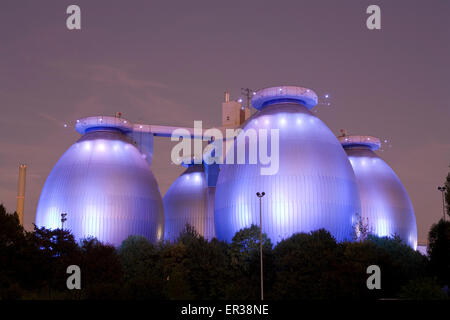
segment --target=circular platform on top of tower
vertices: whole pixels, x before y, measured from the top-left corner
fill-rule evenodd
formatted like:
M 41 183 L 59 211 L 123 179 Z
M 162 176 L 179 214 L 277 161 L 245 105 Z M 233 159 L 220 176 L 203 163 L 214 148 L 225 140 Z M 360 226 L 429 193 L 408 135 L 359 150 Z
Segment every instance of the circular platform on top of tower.
M 133 129 L 133 124 L 129 121 L 125 119 L 116 117 L 106 116 L 92 116 L 94 117 L 89 117 L 77 120 L 76 126 L 75 127 L 77 132 L 83 135 L 87 133 L 92 131 L 105 130 L 116 130 L 122 132 L 131 132 Z
M 355 136 L 342 136 L 338 137 L 339 142 L 341 143 L 344 148 L 363 147 L 367 147 L 374 151 L 380 148 L 381 144 L 380 139 L 372 136 L 359 136 L 353 135 Z
M 278 86 L 276 87 L 272 87 L 261 89 L 254 93 L 252 100 L 252 104 L 254 108 L 260 110 L 266 106 L 272 104 L 280 102 L 295 102 L 300 103 L 309 109 L 311 109 L 318 104 L 318 97 L 316 93 L 312 90 L 307 88 L 295 86 Z

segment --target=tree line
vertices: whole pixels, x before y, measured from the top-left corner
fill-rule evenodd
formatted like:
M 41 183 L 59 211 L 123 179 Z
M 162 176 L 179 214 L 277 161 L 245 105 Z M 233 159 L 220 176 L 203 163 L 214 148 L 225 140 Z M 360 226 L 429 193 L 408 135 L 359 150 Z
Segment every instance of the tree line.
M 36 228 L 31 232 L 25 231 L 19 222 L 17 214 L 8 214 L 4 207 L 0 205 L 0 299 L 227 299 L 258 300 L 260 295 L 259 228 L 254 225 L 236 233 L 230 244 L 216 239 L 207 241 L 188 225 L 175 242 L 150 243 L 145 237 L 130 236 L 117 248 L 90 237 L 77 242 L 69 230 Z M 308 233 L 295 234 L 274 246 L 265 234 L 263 238 L 264 278 L 264 293 L 266 299 L 368 299 L 391 298 L 420 299 L 443 299 L 448 297 L 444 287 L 450 283 L 450 222 L 441 221 L 430 230 L 429 257 L 424 256 L 403 243 L 399 238 L 381 238 L 371 235 L 360 241 L 338 243 L 328 231 L 322 229 Z M 66 286 L 67 275 L 66 270 L 69 265 L 79 265 L 81 270 L 81 290 L 68 290 Z M 381 290 L 367 290 L 366 281 L 369 276 L 366 272 L 368 265 L 378 265 L 381 270 Z

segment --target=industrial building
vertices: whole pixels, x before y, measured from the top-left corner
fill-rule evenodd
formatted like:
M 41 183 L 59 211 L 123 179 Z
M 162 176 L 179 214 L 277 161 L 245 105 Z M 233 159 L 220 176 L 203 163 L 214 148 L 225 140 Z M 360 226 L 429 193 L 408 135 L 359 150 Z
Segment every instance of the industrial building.
M 381 189 L 367 191 L 358 168 L 354 166 L 355 149 L 339 140 L 323 122 L 310 111 L 318 102 L 318 98 L 312 89 L 290 86 L 264 88 L 252 94 L 252 105 L 257 111 L 253 113 L 239 101 L 231 101 L 227 92 L 222 107 L 222 123 L 219 129 L 242 128 L 244 134 L 247 129 L 262 130 L 278 129 L 279 133 L 279 169 L 274 175 L 260 175 L 261 164 L 211 164 L 182 161 L 187 168 L 168 190 L 163 200 L 150 167 L 153 154 L 153 136 L 170 137 L 175 127 L 140 124 L 133 124 L 120 116 L 112 117 L 98 116 L 77 120 L 76 129 L 82 136 L 59 160 L 48 177 L 41 194 L 36 215 L 36 225 L 51 228 L 62 228 L 61 213 L 68 213 L 64 228 L 71 230 L 77 239 L 92 236 L 117 246 L 129 235 L 141 235 L 153 242 L 164 240 L 174 241 L 187 223 L 209 240 L 213 237 L 230 242 L 236 232 L 253 224 L 260 225 L 258 191 L 266 194 L 262 201 L 262 228 L 274 244 L 292 234 L 326 228 L 338 241 L 351 240 L 356 219 L 360 213 L 375 221 L 375 216 L 379 217 L 373 230 L 378 235 L 400 234 L 410 246 L 415 247 L 417 242 L 417 232 L 413 210 L 406 192 L 393 171 L 378 156 L 369 156 L 379 163 L 370 174 L 375 176 L 389 172 L 390 176 L 373 187 Z M 389 198 L 389 185 L 397 188 L 396 198 L 401 205 Z M 185 128 L 194 139 L 198 138 L 192 128 Z M 385 196 L 372 201 L 367 199 L 381 194 Z M 231 149 L 225 149 L 229 158 Z M 380 174 L 380 165 L 385 169 Z M 378 211 L 387 210 L 384 215 Z

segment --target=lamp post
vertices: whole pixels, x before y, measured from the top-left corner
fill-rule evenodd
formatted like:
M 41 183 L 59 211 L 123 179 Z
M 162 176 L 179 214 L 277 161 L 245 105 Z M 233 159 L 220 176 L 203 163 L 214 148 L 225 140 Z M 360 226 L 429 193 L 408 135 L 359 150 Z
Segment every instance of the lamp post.
M 438 186 L 438 190 L 441 191 L 442 195 L 443 212 L 443 218 L 445 222 L 445 193 L 447 189 L 446 186 Z
M 262 213 L 261 202 L 262 198 L 265 194 L 265 192 L 259 193 L 258 191 L 256 194 L 259 199 L 260 215 L 260 277 L 261 297 L 261 301 L 262 301 L 264 297 L 263 284 L 263 252 L 262 233 Z
M 64 222 L 68 219 L 66 218 L 67 214 L 68 213 L 61 213 L 61 218 L 62 228 L 61 228 L 63 231 L 64 227 Z

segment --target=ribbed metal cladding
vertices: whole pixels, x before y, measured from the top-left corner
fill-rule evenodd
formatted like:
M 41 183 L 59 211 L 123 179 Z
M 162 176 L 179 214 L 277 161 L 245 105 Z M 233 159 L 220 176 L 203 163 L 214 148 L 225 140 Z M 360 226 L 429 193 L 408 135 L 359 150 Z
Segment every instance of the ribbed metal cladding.
M 198 233 L 208 239 L 214 238 L 214 218 L 213 213 L 214 202 L 210 202 L 214 200 L 214 188 L 208 187 L 205 174 L 204 168 L 202 164 L 189 166 L 174 182 L 168 190 L 163 200 L 165 212 L 165 240 L 176 241 L 180 234 L 188 224 L 195 228 Z
M 243 129 L 279 129 L 279 171 L 273 175 L 261 175 L 261 164 L 248 164 L 248 156 L 245 164 L 222 165 L 217 184 L 215 216 L 216 235 L 219 239 L 230 241 L 236 232 L 253 224 L 259 225 L 259 201 L 255 192 L 263 192 L 267 193 L 262 199 L 262 208 L 263 230 L 270 238 L 274 244 L 298 232 L 308 232 L 322 228 L 327 229 L 338 240 L 351 240 L 356 214 L 361 212 L 359 196 L 355 176 L 349 161 L 339 142 L 327 126 L 300 103 L 288 102 L 278 102 L 265 107 L 249 119 Z M 268 143 L 269 154 L 271 141 L 269 133 Z M 248 141 L 246 145 L 248 154 Z
M 398 177 L 388 164 L 384 161 L 373 151 L 368 147 L 361 147 L 346 147 L 345 149 L 352 165 L 357 179 L 362 207 L 362 217 L 365 218 L 373 233 L 379 236 L 392 236 L 397 235 L 410 246 L 416 250 L 417 244 L 417 228 L 415 216 L 412 204 L 406 190 Z
M 67 220 L 64 225 L 64 229 L 70 230 L 77 239 L 94 236 L 101 241 L 117 246 L 130 235 L 141 235 L 153 242 L 162 240 L 164 235 L 164 217 L 162 200 L 158 186 L 149 165 L 130 139 L 118 131 L 101 130 L 87 133 L 66 151 L 54 167 L 46 181 L 40 197 L 36 215 L 36 225 L 52 229 L 61 227 L 61 213 L 67 213 Z
M 207 203 L 206 220 L 205 227 L 203 236 L 207 239 L 209 240 L 213 239 L 216 235 L 215 230 L 214 216 L 215 204 L 215 197 L 216 187 L 212 187 L 211 186 L 207 187 Z

